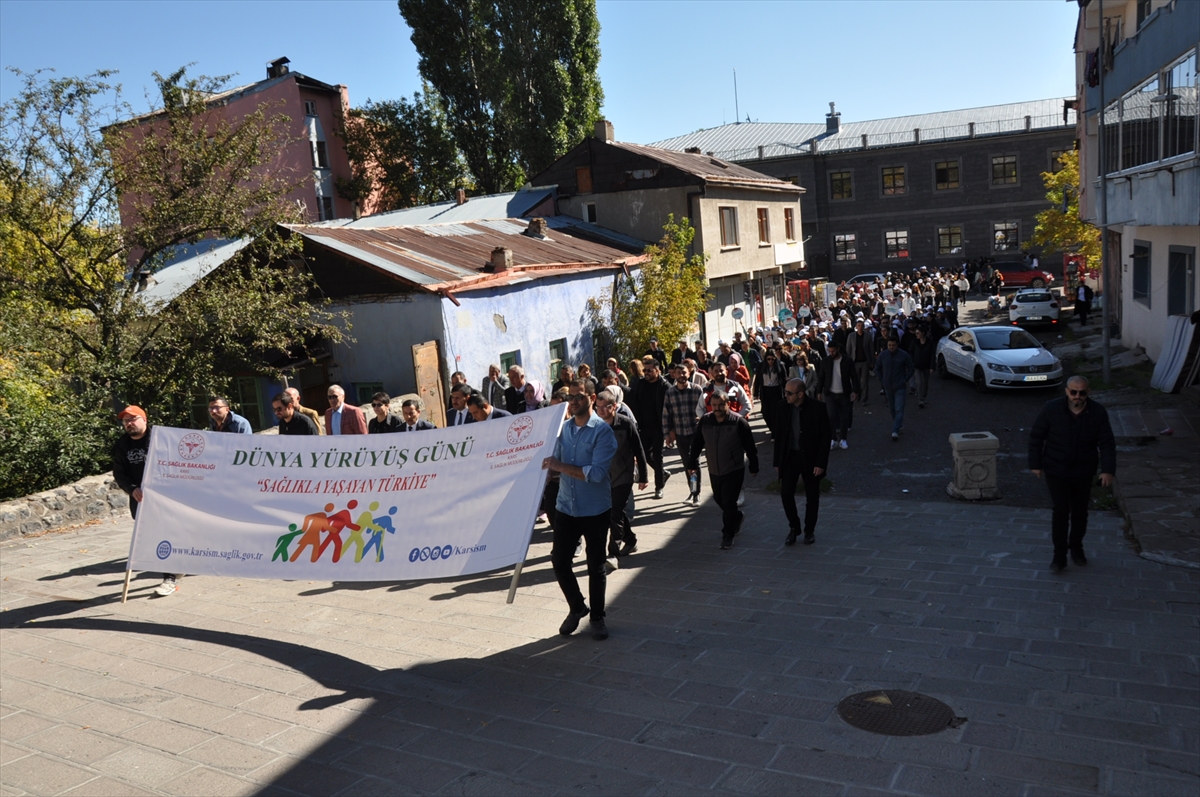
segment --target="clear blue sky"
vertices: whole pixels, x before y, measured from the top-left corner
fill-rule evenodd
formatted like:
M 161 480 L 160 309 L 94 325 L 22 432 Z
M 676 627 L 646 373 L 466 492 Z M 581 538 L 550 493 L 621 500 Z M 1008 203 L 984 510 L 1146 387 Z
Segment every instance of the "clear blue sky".
M 756 121 L 820 122 L 834 100 L 845 122 L 1073 95 L 1073 35 L 1078 5 L 1060 0 L 831 0 L 827 2 L 663 2 L 599 0 L 605 109 L 619 140 L 646 143 L 735 120 L 733 72 L 736 68 L 740 114 Z M 28 70 L 52 66 L 59 74 L 85 74 L 98 69 L 116 69 L 131 101 L 140 108 L 153 71 L 165 73 L 192 61 L 198 74 L 238 74 L 237 83 L 265 78 L 265 62 L 280 56 L 290 57 L 293 69 L 325 82 L 348 84 L 352 103 L 409 95 L 420 88 L 416 55 L 395 2 L 362 0 L 154 2 L 0 0 L 0 65 Z M 9 99 L 18 84 L 7 71 L 0 80 L 0 98 Z

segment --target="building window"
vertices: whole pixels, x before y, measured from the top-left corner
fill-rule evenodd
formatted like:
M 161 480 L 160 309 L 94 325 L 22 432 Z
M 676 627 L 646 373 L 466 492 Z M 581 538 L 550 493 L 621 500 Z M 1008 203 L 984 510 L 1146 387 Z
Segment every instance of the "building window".
M 1196 251 L 1194 247 L 1168 246 L 1168 267 L 1167 290 L 1168 315 L 1179 316 L 1190 316 L 1195 310 L 1195 299 L 1196 285 L 1195 262 Z
M 794 212 L 794 208 L 784 208 L 785 240 L 790 241 L 796 240 L 795 229 Z
M 1072 150 L 1060 149 L 1054 149 L 1050 151 L 1050 170 L 1052 173 L 1056 173 L 1062 170 L 1063 166 L 1059 159 L 1065 154 Z
M 935 163 L 935 186 L 936 190 L 948 190 L 960 188 L 959 169 L 959 162 L 955 160 L 953 161 L 943 161 Z
M 314 168 L 321 169 L 329 169 L 327 147 L 326 142 L 318 140 L 314 142 Z
M 578 167 L 575 170 L 577 186 L 577 193 L 584 194 L 592 193 L 593 189 L 592 175 L 590 166 Z
M 374 394 L 383 390 L 383 386 L 382 382 L 363 382 L 354 384 L 357 403 L 359 406 L 370 403 Z
M 894 230 L 892 231 L 885 231 L 885 256 L 889 259 L 904 259 L 909 257 L 908 244 L 908 234 L 907 230 Z
M 319 197 L 320 209 L 319 220 L 324 221 L 334 219 L 334 206 L 332 197 Z
M 1194 151 L 1197 122 L 1200 121 L 1200 81 L 1197 77 L 1197 53 L 1193 53 L 1172 66 L 1165 74 L 1167 86 L 1161 110 L 1164 126 L 1163 157 L 1167 158 Z
M 1150 256 L 1151 250 L 1149 242 L 1135 241 L 1133 251 L 1132 262 L 1132 280 L 1133 300 L 1144 304 L 1148 309 L 1151 305 L 1151 267 Z
M 583 220 L 589 223 L 597 223 L 597 214 L 596 203 L 585 203 L 583 206 Z
M 566 338 L 561 338 L 550 342 L 549 346 L 550 360 L 550 383 L 552 384 L 559 379 L 559 371 L 566 357 Z
M 847 200 L 852 199 L 852 173 L 848 171 L 839 171 L 830 174 L 830 195 L 832 200 Z
M 520 350 L 500 353 L 499 361 L 500 369 L 503 374 L 507 374 L 510 368 L 520 363 Z
M 757 208 L 757 215 L 758 234 L 760 244 L 770 244 L 770 235 L 769 212 L 767 208 Z
M 1008 222 L 997 222 L 993 224 L 993 237 L 994 241 L 993 252 L 1017 251 L 1019 247 L 1018 222 L 1013 221 Z
M 835 260 L 839 262 L 847 262 L 857 260 L 856 244 L 856 233 L 834 234 L 834 248 Z
M 309 100 L 304 101 L 305 108 L 305 112 L 306 116 L 317 116 L 316 102 Z
M 962 227 L 958 225 L 938 227 L 937 231 L 938 239 L 938 256 L 957 255 L 962 253 Z
M 735 247 L 739 246 L 737 210 L 735 207 L 720 207 L 720 225 L 721 247 Z
M 1150 16 L 1152 4 L 1151 0 L 1136 0 L 1136 24 L 1139 29 L 1148 17 Z
M 1006 155 L 1004 156 L 995 156 L 991 158 L 991 182 L 992 186 L 1014 185 L 1018 183 L 1017 155 Z
M 905 167 L 901 166 L 894 167 L 884 167 L 882 170 L 882 183 L 884 195 L 902 195 L 906 193 L 906 180 Z

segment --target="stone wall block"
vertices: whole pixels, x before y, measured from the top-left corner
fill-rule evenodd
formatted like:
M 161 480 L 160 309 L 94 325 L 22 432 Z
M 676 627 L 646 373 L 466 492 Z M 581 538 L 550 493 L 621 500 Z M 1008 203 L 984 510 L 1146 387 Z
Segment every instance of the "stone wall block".
M 73 483 L 32 495 L 0 503 L 0 540 L 44 532 L 78 524 L 90 519 L 126 515 L 128 499 L 109 473 L 85 478 Z

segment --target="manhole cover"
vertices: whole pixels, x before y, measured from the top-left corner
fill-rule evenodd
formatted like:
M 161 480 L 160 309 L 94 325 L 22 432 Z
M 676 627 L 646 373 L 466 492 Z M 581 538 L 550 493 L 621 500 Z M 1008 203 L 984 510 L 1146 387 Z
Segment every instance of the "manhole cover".
M 965 719 L 955 717 L 953 710 L 943 702 L 919 693 L 896 690 L 878 690 L 850 695 L 839 703 L 837 710 L 842 719 L 852 726 L 874 733 L 897 736 L 925 735 L 939 732 L 949 727 L 958 727 Z

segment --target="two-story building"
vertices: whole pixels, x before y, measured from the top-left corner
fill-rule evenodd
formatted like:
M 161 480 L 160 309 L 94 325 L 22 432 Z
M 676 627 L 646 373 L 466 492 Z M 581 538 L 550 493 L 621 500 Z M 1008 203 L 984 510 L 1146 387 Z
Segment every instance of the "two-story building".
M 206 107 L 215 119 L 234 123 L 261 108 L 269 115 L 282 114 L 288 117 L 287 142 L 265 167 L 275 173 L 298 177 L 296 186 L 285 198 L 302 209 L 303 219 L 312 222 L 357 216 L 353 203 L 339 196 L 336 190 L 337 180 L 351 178 L 350 164 L 342 138 L 337 134 L 349 109 L 348 88 L 344 85 L 330 85 L 289 69 L 289 58 L 283 57 L 267 64 L 266 79 L 213 94 L 205 98 Z M 119 123 L 131 133 L 128 146 L 138 146 L 138 128 L 149 128 L 163 123 L 163 112 L 154 112 Z M 136 197 L 123 197 L 120 208 L 123 219 L 130 218 Z M 369 213 L 374 209 L 369 204 L 363 211 Z
M 1196 259 L 1200 244 L 1200 84 L 1196 81 L 1200 46 L 1200 1 L 1176 0 L 1081 0 L 1075 45 L 1080 112 L 1079 124 L 1081 185 L 1080 212 L 1083 217 L 1107 230 L 1106 249 L 1110 285 L 1106 289 L 1124 347 L 1141 346 L 1155 362 L 1164 352 L 1164 338 L 1172 317 L 1187 317 L 1200 306 L 1200 289 L 1196 277 Z
M 745 328 L 769 324 L 786 305 L 784 272 L 802 268 L 805 251 L 801 237 L 800 198 L 803 188 L 695 150 L 682 152 L 616 141 L 611 123 L 603 120 L 596 123 L 596 134 L 577 145 L 531 181 L 534 186 L 556 188 L 558 212 L 650 243 L 660 240 L 668 215 L 689 219 L 696 231 L 693 248 L 706 254 L 710 299 L 700 331 L 710 345 Z
M 653 146 L 676 150 L 692 148 L 804 187 L 802 210 L 808 275 L 841 281 L 859 273 L 954 265 L 986 255 L 999 261 L 1021 257 L 1021 242 L 1032 236 L 1035 214 L 1048 207 L 1041 173 L 1055 168 L 1058 155 L 1074 147 L 1074 100 L 1054 99 L 845 123 L 832 102 L 824 123 L 735 123 L 659 141 Z

